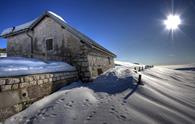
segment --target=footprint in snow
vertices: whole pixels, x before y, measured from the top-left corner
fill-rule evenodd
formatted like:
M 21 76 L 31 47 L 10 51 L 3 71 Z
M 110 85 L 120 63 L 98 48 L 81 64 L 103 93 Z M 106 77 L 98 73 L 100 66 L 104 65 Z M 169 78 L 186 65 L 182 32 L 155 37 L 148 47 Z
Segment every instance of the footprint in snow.
M 86 120 L 92 120 L 90 119 L 94 116 L 93 115 L 89 115 Z
M 125 100 L 123 100 L 123 103 L 127 103 L 127 101 Z
M 52 117 L 53 118 L 57 116 L 57 114 L 53 113 L 51 114 L 46 115 L 46 117 Z
M 96 114 L 96 111 L 92 111 L 93 114 Z
M 123 106 L 126 104 L 124 102 L 120 104 Z
M 58 100 L 60 101 L 58 102 L 62 102 L 66 99 L 62 98 Z
M 88 116 L 86 120 L 91 120 L 91 119 L 96 113 L 96 111 L 92 111 L 92 113 Z
M 64 107 L 66 108 L 67 107 L 71 108 L 72 106 L 72 101 L 70 102 L 65 104 Z
M 115 111 L 115 108 L 113 107 L 110 108 L 112 109 L 110 110 Z
M 126 119 L 126 116 L 122 115 L 120 115 L 120 118 L 125 119 Z
M 84 101 L 83 106 L 87 106 L 89 105 L 85 102 Z
M 60 99 L 55 102 L 58 104 L 63 102 L 64 100 L 64 98 Z

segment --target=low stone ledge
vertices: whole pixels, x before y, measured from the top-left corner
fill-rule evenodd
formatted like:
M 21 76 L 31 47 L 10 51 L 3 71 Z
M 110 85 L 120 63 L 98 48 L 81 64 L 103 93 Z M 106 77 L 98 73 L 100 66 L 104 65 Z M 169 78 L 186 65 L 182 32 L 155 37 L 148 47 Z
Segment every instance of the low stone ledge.
M 76 71 L 72 71 L 74 72 L 60 72 L 44 74 L 37 74 L 21 76 L 12 77 L 0 78 L 0 100 L 4 99 L 4 102 L 0 102 L 0 121 L 2 121 L 8 117 L 22 110 L 27 107 L 26 103 L 28 103 L 28 105 L 33 102 L 38 100 L 43 97 L 50 94 L 65 85 L 78 80 L 78 76 Z M 9 109 L 9 113 L 5 113 L 8 111 Z

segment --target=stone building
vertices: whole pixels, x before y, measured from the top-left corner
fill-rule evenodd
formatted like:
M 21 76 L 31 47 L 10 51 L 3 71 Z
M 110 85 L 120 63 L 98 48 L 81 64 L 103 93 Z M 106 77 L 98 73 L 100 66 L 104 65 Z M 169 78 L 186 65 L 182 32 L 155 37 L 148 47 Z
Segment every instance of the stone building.
M 6 38 L 8 42 L 7 45 L 7 56 L 15 56 L 32 57 L 47 60 L 52 60 L 63 61 L 69 63 L 77 68 L 79 78 L 83 81 L 89 81 L 105 71 L 110 68 L 114 67 L 114 58 L 117 56 L 111 52 L 94 41 L 74 28 L 69 25 L 63 18 L 56 14 L 50 11 L 47 11 L 39 17 L 30 22 L 14 27 L 6 29 L 1 33 L 1 37 Z

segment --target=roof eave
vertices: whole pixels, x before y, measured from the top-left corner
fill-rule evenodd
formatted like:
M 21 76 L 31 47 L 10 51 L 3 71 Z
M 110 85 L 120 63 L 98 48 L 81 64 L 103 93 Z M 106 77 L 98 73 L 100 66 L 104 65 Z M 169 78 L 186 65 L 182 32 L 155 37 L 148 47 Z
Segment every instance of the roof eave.
M 25 28 L 27 29 L 24 29 L 17 31 L 6 34 L 0 35 L 0 37 L 6 38 L 12 36 L 16 35 L 20 33 L 22 33 L 26 31 L 28 31 L 29 28 Z

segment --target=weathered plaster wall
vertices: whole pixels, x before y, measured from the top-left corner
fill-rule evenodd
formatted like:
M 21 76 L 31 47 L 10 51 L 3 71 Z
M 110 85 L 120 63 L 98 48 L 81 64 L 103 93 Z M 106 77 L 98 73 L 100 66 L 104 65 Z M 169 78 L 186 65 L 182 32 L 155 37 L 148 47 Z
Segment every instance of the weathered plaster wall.
M 34 55 L 35 57 L 48 59 L 55 60 L 60 60 L 65 61 L 71 64 L 72 64 L 72 58 L 76 56 L 76 55 L 80 50 L 80 48 L 81 44 L 79 39 L 62 27 L 52 19 L 48 17 L 45 17 L 34 29 L 33 33 L 34 41 Z M 53 39 L 53 50 L 48 51 L 47 49 L 46 51 L 46 39 L 48 39 L 51 38 Z
M 31 45 L 30 47 L 31 42 L 29 37 L 25 34 L 27 33 L 23 33 L 16 35 L 12 36 L 7 39 L 8 40 L 7 45 L 7 55 L 10 56 L 23 56 L 30 57 Z
M 11 77 L 5 78 L 0 78 L 0 121 L 1 121 L 10 116 L 24 109 L 32 103 L 45 96 L 50 94 L 54 91 L 67 84 L 78 80 L 77 72 L 57 72 L 59 73 L 40 74 L 24 76 Z

